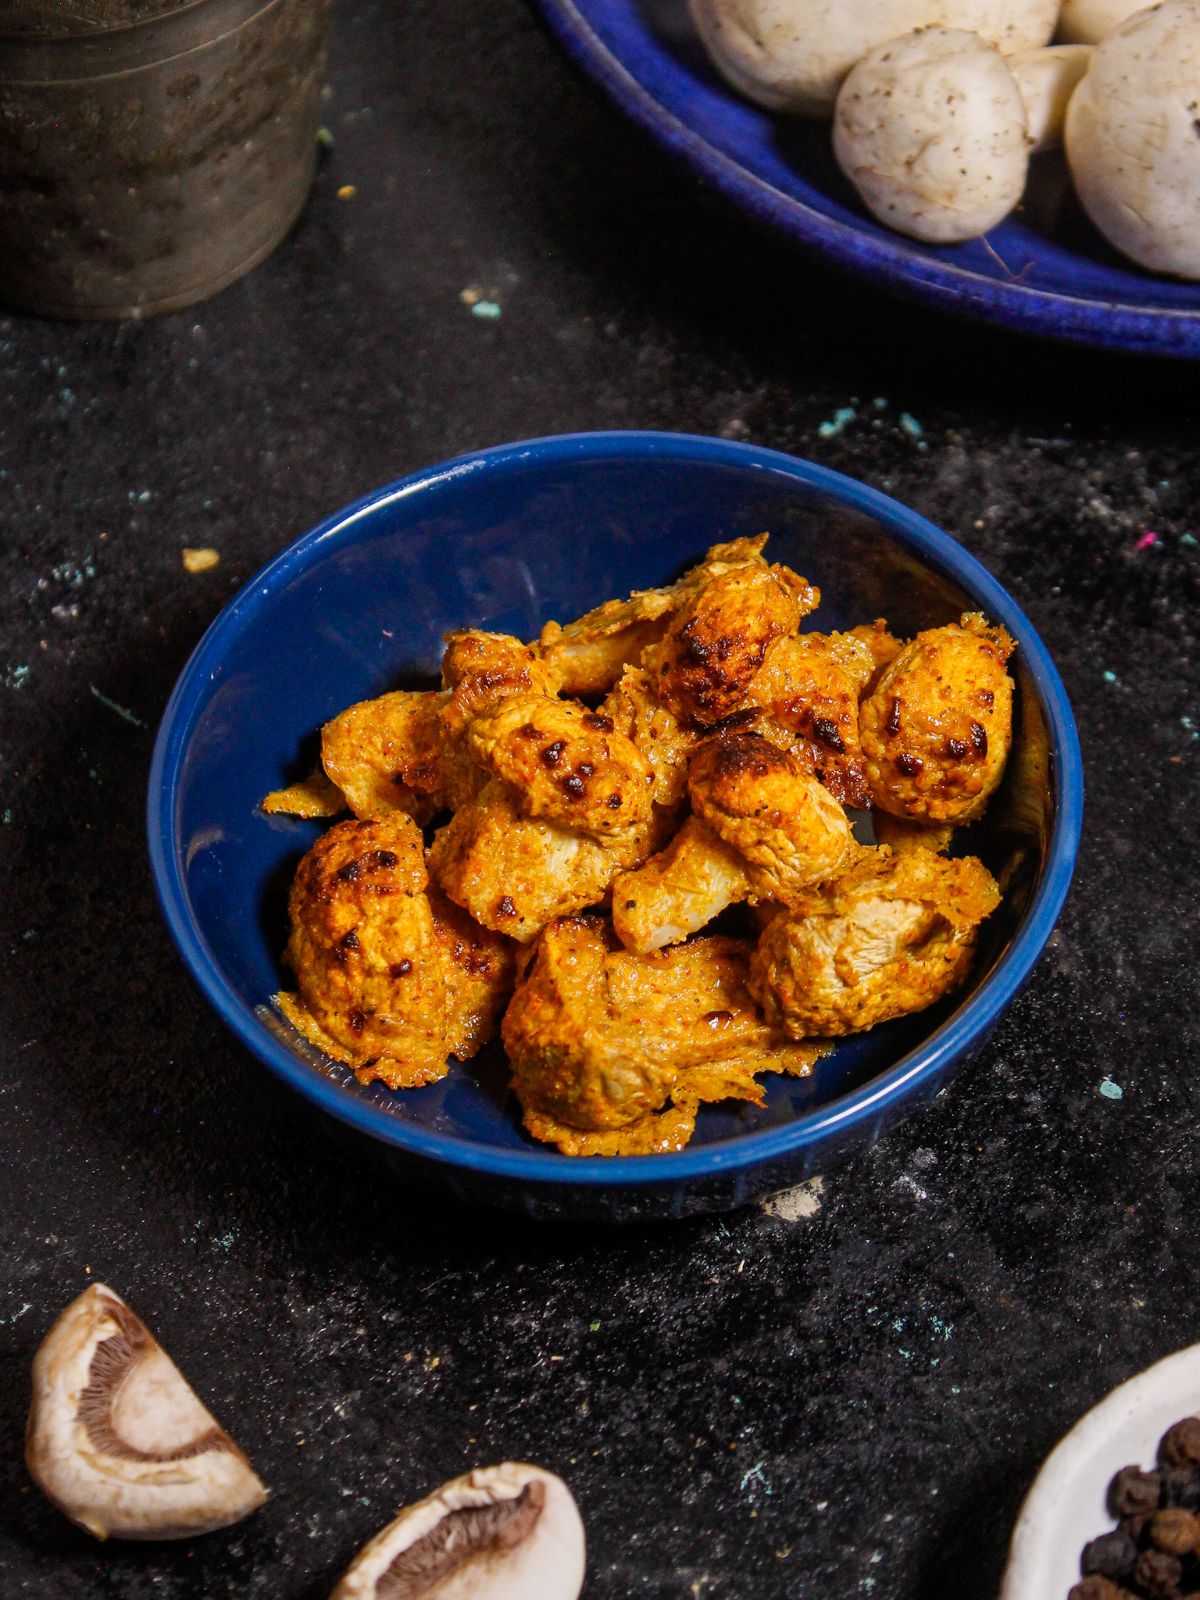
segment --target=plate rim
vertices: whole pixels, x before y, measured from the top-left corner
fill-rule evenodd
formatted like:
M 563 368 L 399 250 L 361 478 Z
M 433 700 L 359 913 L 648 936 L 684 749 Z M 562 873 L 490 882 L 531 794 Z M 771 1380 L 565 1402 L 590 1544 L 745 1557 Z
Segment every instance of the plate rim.
M 987 323 L 1075 344 L 1187 360 L 1200 359 L 1200 309 L 1146 308 L 1117 300 L 1106 301 L 1035 288 L 1014 279 L 1008 284 L 920 252 L 916 241 L 893 241 L 823 214 L 754 173 L 661 103 L 599 35 L 576 0 L 529 0 L 567 56 L 637 124 L 734 203 L 857 276 L 928 305 Z
M 330 514 L 272 558 L 226 603 L 196 645 L 173 688 L 157 732 L 148 783 L 146 822 L 152 878 L 169 931 L 190 976 L 237 1040 L 286 1084 L 338 1120 L 409 1154 L 479 1173 L 542 1185 L 566 1182 L 591 1188 L 657 1187 L 733 1173 L 771 1163 L 883 1114 L 890 1105 L 967 1056 L 971 1043 L 984 1038 L 1031 973 L 1053 929 L 1069 889 L 1080 842 L 1083 805 L 1083 767 L 1077 731 L 1064 685 L 1034 626 L 1001 584 L 953 537 L 896 499 L 830 468 L 763 446 L 700 435 L 642 430 L 616 430 L 540 437 L 473 451 L 406 475 Z M 788 476 L 884 523 L 891 533 L 977 596 L 983 608 L 1019 638 L 1025 666 L 1035 684 L 1052 739 L 1055 807 L 1047 858 L 1021 930 L 964 1007 L 878 1077 L 786 1123 L 673 1153 L 582 1159 L 540 1148 L 500 1149 L 403 1121 L 324 1077 L 282 1044 L 230 985 L 190 915 L 188 891 L 175 848 L 174 829 L 187 735 L 222 656 L 222 645 L 323 545 L 349 538 L 357 523 L 380 508 L 456 478 L 532 460 L 555 462 L 634 455 L 732 464 Z

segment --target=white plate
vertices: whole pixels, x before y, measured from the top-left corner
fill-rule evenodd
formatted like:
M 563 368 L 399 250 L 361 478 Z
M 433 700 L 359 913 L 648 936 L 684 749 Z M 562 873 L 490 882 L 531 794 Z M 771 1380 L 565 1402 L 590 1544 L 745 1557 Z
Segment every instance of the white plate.
M 1107 1488 L 1116 1472 L 1127 1463 L 1153 1469 L 1159 1440 L 1174 1422 L 1195 1412 L 1200 1403 L 1200 1345 L 1194 1345 L 1164 1359 L 1115 1389 L 1077 1423 L 1048 1457 L 1023 1504 L 1013 1534 L 1000 1600 L 1065 1600 L 1073 1584 L 1080 1582 L 1079 1559 L 1084 1544 L 1115 1526 L 1106 1504 Z

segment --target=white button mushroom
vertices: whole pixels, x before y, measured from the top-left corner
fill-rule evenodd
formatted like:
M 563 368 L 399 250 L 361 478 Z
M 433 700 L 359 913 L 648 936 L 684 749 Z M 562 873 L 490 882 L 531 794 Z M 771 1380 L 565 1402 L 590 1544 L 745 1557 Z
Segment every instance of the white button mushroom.
M 585 1533 L 572 1495 L 561 1479 L 536 1467 L 512 1462 L 480 1469 L 446 1483 L 431 1496 L 405 1509 L 361 1550 L 335 1589 L 331 1600 L 476 1600 L 577 1600 L 585 1574 Z
M 925 29 L 877 48 L 856 65 L 839 91 L 834 124 L 834 148 L 839 164 L 873 214 L 881 221 L 922 241 L 945 243 L 975 238 L 1002 220 L 1022 196 L 1029 162 L 1025 108 L 1016 81 L 998 50 L 975 35 L 958 29 Z
M 1130 18 L 1096 48 L 1089 69 L 1069 103 L 1065 140 L 1068 160 L 1079 197 L 1090 218 L 1115 247 L 1144 267 L 1193 279 L 1200 275 L 1200 0 L 1169 0 Z
M 1052 37 L 1059 0 L 689 0 L 692 18 L 715 65 L 736 88 L 768 108 L 819 117 L 831 116 L 839 86 L 851 67 L 876 46 L 924 26 L 958 27 L 977 32 L 1006 52 L 1043 45 Z
M 1066 112 L 1072 94 L 1088 68 L 1093 47 L 1081 44 L 1048 46 L 1021 52 L 1008 58 L 1008 64 L 1019 87 L 1025 106 L 1031 153 L 1036 153 L 1058 146 L 1062 141 Z
M 31 1475 L 48 1498 L 72 1520 L 95 1536 L 146 1540 L 188 1538 L 237 1522 L 264 1503 L 266 1490 L 234 1442 L 216 1423 L 145 1326 L 111 1289 L 95 1283 L 60 1315 L 38 1351 L 33 1368 L 33 1397 L 27 1432 L 26 1460 Z
M 1148 0 L 1063 0 L 1058 26 L 1058 38 L 1067 43 L 1097 44 L 1125 20 L 1146 6 Z

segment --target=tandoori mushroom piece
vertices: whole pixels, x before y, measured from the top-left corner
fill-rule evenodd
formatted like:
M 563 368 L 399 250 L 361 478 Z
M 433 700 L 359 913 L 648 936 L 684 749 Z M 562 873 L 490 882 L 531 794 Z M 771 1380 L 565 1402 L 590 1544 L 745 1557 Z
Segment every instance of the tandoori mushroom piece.
M 322 836 L 302 860 L 289 897 L 292 926 L 286 958 L 296 974 L 298 995 L 280 994 L 276 1003 L 297 1029 L 331 1056 L 352 1066 L 363 1083 L 379 1078 L 391 1088 L 420 1086 L 445 1076 L 450 1055 L 467 1060 L 493 1030 L 512 981 L 513 957 L 505 942 L 428 893 L 422 836 L 412 819 L 399 811 L 385 818 L 341 823 Z
M 792 752 L 841 804 L 864 809 L 871 804 L 859 738 L 859 699 L 877 669 L 873 644 L 854 634 L 808 633 L 783 637 L 770 646 L 753 691 L 755 701 L 763 708 L 764 717 L 754 723 L 755 729 Z
M 1000 904 L 999 886 L 976 858 L 947 859 L 922 849 L 896 856 L 886 849 L 866 850 L 844 875 L 799 899 L 770 920 L 752 956 L 749 989 L 769 1022 L 796 1039 L 844 1035 L 925 1008 L 960 985 L 971 967 L 979 924 Z
M 849 822 L 841 806 L 796 757 L 754 732 L 721 735 L 700 745 L 688 769 L 688 786 L 693 812 L 663 852 L 613 882 L 613 926 L 625 947 L 643 953 L 676 943 L 704 926 L 729 905 L 744 900 L 786 902 L 815 883 L 833 877 L 855 847 Z
M 558 675 L 561 692 L 570 695 L 602 694 L 613 686 L 626 666 L 636 664 L 646 649 L 663 637 L 671 619 L 681 606 L 711 579 L 740 566 L 765 571 L 768 565 L 761 553 L 768 535 L 742 538 L 711 546 L 702 560 L 672 585 L 634 592 L 624 600 L 612 599 L 567 624 L 546 623 L 537 646 L 548 667 Z
M 402 811 L 422 825 L 449 804 L 447 740 L 440 713 L 450 696 L 430 691 L 397 690 L 347 708 L 322 728 L 322 765 L 327 776 L 344 795 L 355 817 L 369 820 Z
M 229 1435 L 222 1430 L 142 1322 L 113 1290 L 96 1282 L 63 1311 L 38 1350 L 33 1369 L 33 1396 L 27 1431 L 26 1462 L 37 1485 L 64 1514 L 95 1537 L 146 1540 L 190 1538 L 237 1522 L 265 1503 L 267 1491 Z
M 445 1484 L 428 1497 L 404 1509 L 361 1550 L 333 1592 L 331 1600 L 578 1600 L 585 1573 L 585 1536 L 578 1510 L 567 1486 L 558 1477 L 535 1466 L 507 1461 L 499 1466 L 477 1469 Z
M 602 902 L 616 874 L 646 859 L 657 843 L 659 819 L 605 840 L 525 812 L 521 790 L 499 778 L 492 778 L 478 797 L 461 808 L 435 836 L 428 855 L 429 871 L 443 892 L 481 925 L 526 944 L 554 917 L 571 914 Z
M 706 582 L 677 614 L 662 641 L 644 653 L 641 664 L 648 670 L 657 697 L 689 730 L 710 731 L 746 706 L 769 647 L 775 640 L 795 632 L 800 620 L 819 604 L 819 591 L 788 568 L 779 565 L 763 568 L 748 566 L 734 568 Z
M 764 1095 L 755 1073 L 785 1071 L 801 1077 L 811 1072 L 815 1049 L 786 1043 L 780 1030 L 767 1024 L 751 1002 L 746 985 L 750 946 L 741 940 L 713 936 L 644 956 L 621 949 L 604 919 L 578 916 L 551 922 L 534 946 L 502 1024 L 502 1036 L 528 1131 L 572 1154 L 613 1154 L 681 1147 L 692 1134 L 698 1102 L 735 1098 L 762 1104 Z
M 473 760 L 519 792 L 522 811 L 528 816 L 543 818 L 599 839 L 611 839 L 644 829 L 650 819 L 653 800 L 653 774 L 648 762 L 630 739 L 616 729 L 613 719 L 576 702 L 520 694 L 473 719 L 466 737 Z
M 911 821 L 959 826 L 978 819 L 1001 779 L 1012 740 L 1013 682 L 1005 667 L 1015 645 L 1003 628 L 992 627 L 980 613 L 968 613 L 957 623 L 919 633 L 886 669 L 860 710 L 860 735 L 874 806 Z

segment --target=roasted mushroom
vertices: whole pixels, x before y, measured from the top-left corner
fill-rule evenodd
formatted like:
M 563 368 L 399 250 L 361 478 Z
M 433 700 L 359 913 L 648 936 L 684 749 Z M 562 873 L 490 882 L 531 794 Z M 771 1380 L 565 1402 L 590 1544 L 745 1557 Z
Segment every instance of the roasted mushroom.
M 27 1468 L 42 1491 L 66 1516 L 99 1539 L 111 1537 L 145 1540 L 190 1538 L 237 1522 L 263 1504 L 267 1491 L 229 1435 L 221 1429 L 145 1326 L 112 1289 L 94 1283 L 60 1315 L 35 1356 L 26 1450 Z

